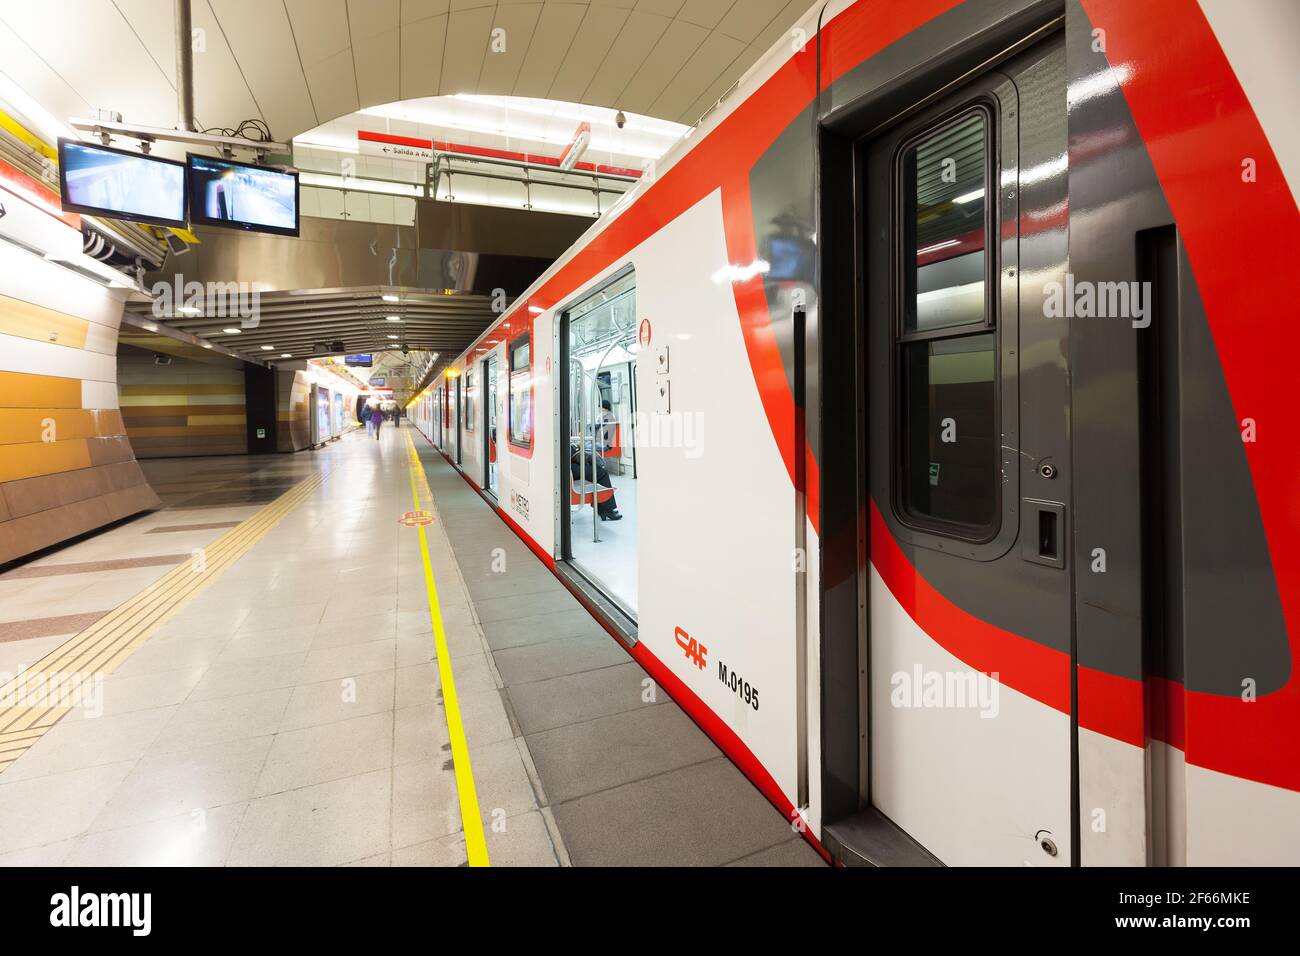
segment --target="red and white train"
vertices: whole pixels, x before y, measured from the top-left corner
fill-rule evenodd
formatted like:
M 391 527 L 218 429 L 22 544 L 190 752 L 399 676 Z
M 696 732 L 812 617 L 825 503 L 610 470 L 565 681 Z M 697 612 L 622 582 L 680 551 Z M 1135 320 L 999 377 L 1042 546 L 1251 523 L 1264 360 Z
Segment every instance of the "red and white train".
M 410 417 L 783 814 L 827 855 L 846 862 L 1039 865 L 1262 864 L 1300 862 L 1300 494 L 1300 436 L 1287 364 L 1300 340 L 1292 278 L 1300 258 L 1300 140 L 1291 103 L 1300 11 L 1290 0 L 834 0 L 818 4 L 616 208 L 602 218 L 415 401 Z

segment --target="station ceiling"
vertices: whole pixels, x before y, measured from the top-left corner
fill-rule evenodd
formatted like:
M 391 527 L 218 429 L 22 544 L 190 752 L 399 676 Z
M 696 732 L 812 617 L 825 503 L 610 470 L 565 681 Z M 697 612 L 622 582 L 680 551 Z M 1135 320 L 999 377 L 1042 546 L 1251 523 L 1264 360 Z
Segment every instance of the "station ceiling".
M 165 324 L 171 328 L 262 361 L 276 363 L 293 359 L 398 350 L 404 345 L 413 350 L 439 353 L 444 360 L 452 358 L 468 347 L 496 316 L 489 296 L 462 292 L 375 287 L 367 288 L 300 290 L 262 293 L 255 321 L 232 318 L 239 309 L 229 302 L 207 301 L 203 314 L 168 316 Z M 127 303 L 127 312 L 147 322 L 153 316 L 150 302 L 134 301 Z
M 409 99 L 461 93 L 523 96 L 591 104 L 689 124 L 694 122 L 810 7 L 808 0 L 289 0 L 193 0 L 196 120 L 201 128 L 233 127 L 244 119 L 263 119 L 281 142 L 356 110 Z M 87 117 L 100 108 L 120 112 L 127 123 L 171 128 L 177 122 L 173 0 L 3 0 L 0 4 L 0 70 L 58 118 Z

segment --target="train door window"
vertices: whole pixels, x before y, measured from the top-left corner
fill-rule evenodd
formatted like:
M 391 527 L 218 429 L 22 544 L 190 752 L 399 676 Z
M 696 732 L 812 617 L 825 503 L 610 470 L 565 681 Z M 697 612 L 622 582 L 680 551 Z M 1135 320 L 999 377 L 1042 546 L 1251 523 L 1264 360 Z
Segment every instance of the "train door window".
M 476 377 L 474 373 L 474 367 L 471 365 L 465 369 L 463 390 L 464 398 L 464 407 L 463 412 L 464 430 L 471 433 L 475 431 L 477 407 L 477 394 Z
M 567 375 L 567 401 L 561 411 L 560 488 L 567 488 L 569 504 L 564 558 L 633 620 L 636 616 L 638 596 L 638 528 L 637 483 L 633 457 L 635 406 L 632 384 L 637 357 L 637 335 L 635 275 L 627 273 L 563 312 L 560 338 Z
M 455 451 L 455 462 L 458 466 L 462 464 L 463 426 L 463 407 L 462 400 L 463 384 L 462 377 L 458 375 L 455 379 L 455 397 L 451 406 L 454 419 Z
M 497 447 L 497 357 L 493 354 L 483 362 L 483 404 L 485 415 L 484 444 L 484 486 L 487 491 L 495 495 L 498 490 Z
M 521 447 L 530 447 L 532 439 L 532 393 L 530 340 L 527 334 L 511 343 L 509 357 L 509 387 L 510 395 L 508 428 L 510 442 Z
M 990 222 L 985 196 L 992 183 L 988 111 L 981 105 L 916 136 L 901 149 L 897 170 L 899 236 L 896 356 L 897 428 L 896 506 L 902 520 L 937 532 L 983 541 L 996 532 L 999 501 L 1000 442 L 997 415 L 997 346 L 994 317 L 989 298 Z

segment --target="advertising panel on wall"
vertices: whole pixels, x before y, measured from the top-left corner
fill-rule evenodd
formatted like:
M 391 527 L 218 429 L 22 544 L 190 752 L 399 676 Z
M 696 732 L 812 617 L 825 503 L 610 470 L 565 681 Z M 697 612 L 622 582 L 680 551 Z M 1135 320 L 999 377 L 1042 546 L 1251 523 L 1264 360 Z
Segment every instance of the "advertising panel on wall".
M 342 392 L 334 392 L 334 415 L 333 432 L 335 436 L 341 436 L 345 429 L 345 421 L 344 396 Z
M 317 385 L 312 387 L 315 412 L 313 417 L 312 436 L 312 445 L 320 445 L 329 441 L 332 437 L 330 395 L 330 390 L 322 386 Z

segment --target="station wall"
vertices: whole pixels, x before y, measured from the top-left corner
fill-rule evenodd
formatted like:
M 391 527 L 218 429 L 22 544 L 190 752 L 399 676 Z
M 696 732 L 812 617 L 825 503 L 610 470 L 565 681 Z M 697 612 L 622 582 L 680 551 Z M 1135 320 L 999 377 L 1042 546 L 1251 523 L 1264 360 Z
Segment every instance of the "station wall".
M 118 378 L 121 409 L 128 436 L 138 459 L 152 458 L 244 454 L 248 452 L 245 377 L 242 368 L 227 368 L 174 357 L 169 365 L 156 365 L 151 354 L 125 348 L 118 357 Z
M 120 412 L 117 389 L 117 336 L 122 313 L 122 294 L 7 242 L 0 244 L 0 563 L 13 560 L 160 504 L 138 465 Z

